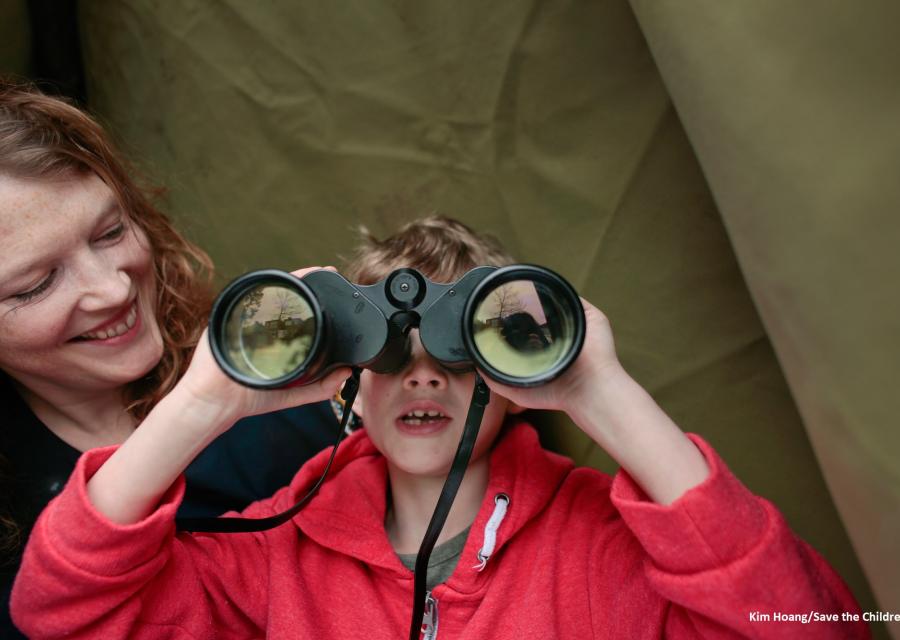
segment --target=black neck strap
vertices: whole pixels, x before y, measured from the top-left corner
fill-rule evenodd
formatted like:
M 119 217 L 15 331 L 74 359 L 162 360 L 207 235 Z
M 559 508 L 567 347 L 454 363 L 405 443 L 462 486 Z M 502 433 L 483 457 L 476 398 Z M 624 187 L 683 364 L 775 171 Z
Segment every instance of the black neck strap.
M 463 432 L 450 470 L 418 552 L 415 565 L 413 607 L 409 636 L 409 640 L 419 640 L 426 601 L 426 582 L 428 563 L 433 549 L 445 522 L 464 476 L 477 438 L 485 408 L 490 399 L 490 391 L 476 370 L 475 377 L 475 385 Z
M 177 530 L 192 532 L 227 533 L 253 532 L 271 529 L 288 521 L 301 510 L 306 503 L 313 497 L 325 479 L 335 457 L 339 445 L 346 433 L 346 426 L 350 418 L 352 405 L 358 392 L 361 369 L 354 367 L 351 377 L 347 379 L 341 392 L 341 397 L 345 402 L 344 409 L 335 444 L 330 457 L 321 476 L 303 498 L 293 506 L 284 512 L 265 518 L 219 517 L 180 518 L 176 520 Z

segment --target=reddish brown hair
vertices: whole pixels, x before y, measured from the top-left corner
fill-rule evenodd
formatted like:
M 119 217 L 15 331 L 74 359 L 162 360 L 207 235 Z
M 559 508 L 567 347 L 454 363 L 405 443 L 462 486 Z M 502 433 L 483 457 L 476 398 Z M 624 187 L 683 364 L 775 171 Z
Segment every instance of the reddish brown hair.
M 441 215 L 433 215 L 408 223 L 392 235 L 379 241 L 363 225 L 359 229 L 361 241 L 354 254 L 341 272 L 352 282 L 363 284 L 372 284 L 385 278 L 395 269 L 403 267 L 414 267 L 434 282 L 453 282 L 474 267 L 482 265 L 503 266 L 515 262 L 497 239 L 490 235 L 477 233 L 460 221 Z
M 155 207 L 154 202 L 163 191 L 138 181 L 134 169 L 117 150 L 101 126 L 89 115 L 60 99 L 45 95 L 33 86 L 13 83 L 0 78 L 0 172 L 18 178 L 54 179 L 73 173 L 95 173 L 113 191 L 123 211 L 147 235 L 152 253 L 157 284 L 156 317 L 159 321 L 164 347 L 163 357 L 150 373 L 126 387 L 126 409 L 139 421 L 173 387 L 186 368 L 205 323 L 212 297 L 211 286 L 212 264 L 207 254 L 179 234 L 166 216 Z

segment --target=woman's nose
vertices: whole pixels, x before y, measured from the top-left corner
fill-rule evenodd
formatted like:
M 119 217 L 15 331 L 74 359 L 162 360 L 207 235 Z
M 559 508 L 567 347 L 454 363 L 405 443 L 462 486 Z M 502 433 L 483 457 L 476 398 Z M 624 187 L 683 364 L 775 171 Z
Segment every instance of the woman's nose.
M 79 306 L 85 311 L 95 311 L 118 307 L 124 305 L 132 295 L 132 280 L 126 271 L 103 260 L 93 260 L 82 266 L 79 273 L 81 294 Z
M 447 373 L 440 364 L 425 351 L 419 339 L 417 330 L 413 330 L 410 335 L 411 345 L 410 361 L 403 373 L 403 387 L 408 390 L 427 388 L 436 389 L 445 389 L 448 384 Z

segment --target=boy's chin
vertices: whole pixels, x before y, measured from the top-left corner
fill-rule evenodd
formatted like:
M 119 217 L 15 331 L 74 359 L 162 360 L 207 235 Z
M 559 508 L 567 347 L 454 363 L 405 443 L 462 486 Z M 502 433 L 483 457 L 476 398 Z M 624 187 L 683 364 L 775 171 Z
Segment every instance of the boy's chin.
M 425 455 L 417 455 L 410 453 L 404 456 L 402 460 L 396 460 L 391 464 L 406 475 L 421 478 L 437 478 L 443 480 L 449 472 L 452 464 L 452 456 L 435 459 Z
M 444 481 L 449 473 L 451 464 L 447 464 L 446 466 L 440 467 L 416 467 L 406 469 L 407 474 L 415 477 L 419 479 L 432 479 Z

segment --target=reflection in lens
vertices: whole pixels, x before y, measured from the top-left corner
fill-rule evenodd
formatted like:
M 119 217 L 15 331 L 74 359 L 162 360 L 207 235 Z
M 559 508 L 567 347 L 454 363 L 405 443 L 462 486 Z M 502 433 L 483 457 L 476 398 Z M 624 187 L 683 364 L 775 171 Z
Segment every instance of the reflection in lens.
M 573 345 L 575 337 L 575 320 L 571 311 L 553 289 L 540 282 L 524 280 L 516 280 L 502 284 L 488 294 L 475 309 L 472 326 L 474 342 L 484 360 L 500 372 L 510 376 L 525 378 L 541 375 L 549 371 L 564 358 Z
M 314 339 L 316 327 L 314 313 L 308 301 L 296 291 L 282 285 L 262 284 L 248 290 L 233 306 L 226 321 L 225 332 L 225 355 L 231 365 L 244 375 L 262 380 L 270 380 L 280 378 L 298 369 L 305 363 Z

